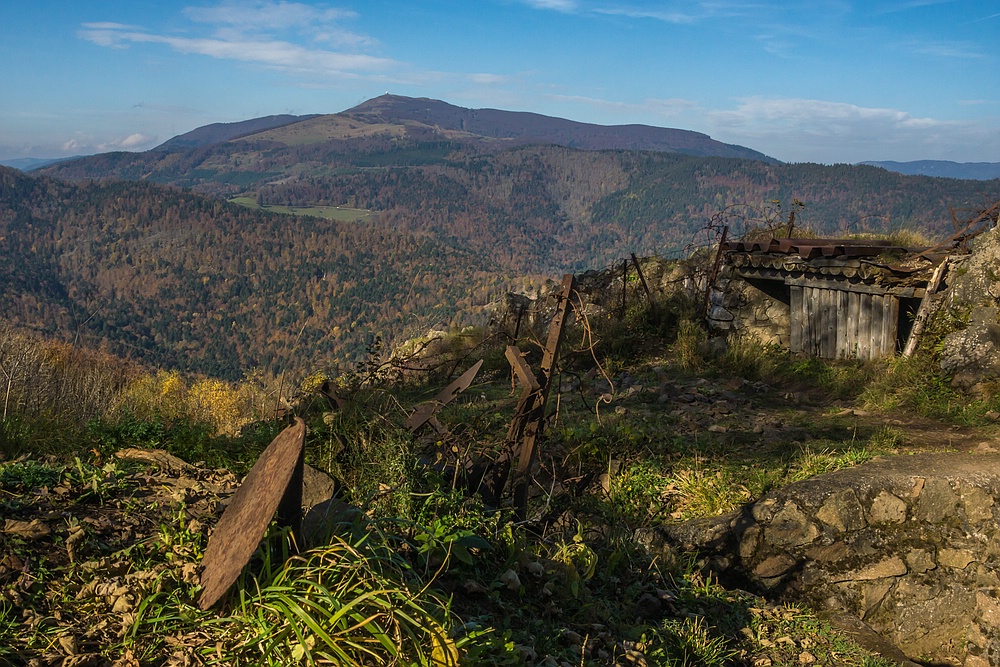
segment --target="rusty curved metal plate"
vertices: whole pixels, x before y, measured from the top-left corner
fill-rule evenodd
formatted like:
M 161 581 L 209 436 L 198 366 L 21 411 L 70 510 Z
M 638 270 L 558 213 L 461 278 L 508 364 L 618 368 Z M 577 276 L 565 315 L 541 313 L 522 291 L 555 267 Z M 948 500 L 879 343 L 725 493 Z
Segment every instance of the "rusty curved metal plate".
M 202 564 L 201 584 L 203 589 L 197 604 L 203 611 L 218 602 L 237 578 L 258 546 L 288 489 L 304 453 L 305 423 L 297 417 L 295 423 L 284 430 L 269 444 L 235 493 L 213 532 L 206 549 Z
M 447 386 L 433 399 L 417 406 L 405 422 L 403 423 L 412 433 L 434 416 L 439 409 L 447 405 L 462 392 L 469 388 L 483 364 L 485 360 L 479 360 L 462 375 Z

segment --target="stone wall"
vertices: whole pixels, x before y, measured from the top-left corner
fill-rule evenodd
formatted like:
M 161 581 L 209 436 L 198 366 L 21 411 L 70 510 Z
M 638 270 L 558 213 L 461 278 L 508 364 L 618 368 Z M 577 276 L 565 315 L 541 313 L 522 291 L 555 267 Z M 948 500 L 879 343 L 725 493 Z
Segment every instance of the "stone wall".
M 762 283 L 775 281 L 762 281 L 758 286 L 732 275 L 731 268 L 722 269 L 710 295 L 710 304 L 707 323 L 712 331 L 728 333 L 732 332 L 751 336 L 765 344 L 774 344 L 788 347 L 790 310 L 786 293 L 780 294 L 775 292 L 788 292 L 780 282 L 770 286 Z M 768 292 L 763 291 L 769 287 Z
M 529 330 L 537 338 L 543 339 L 557 304 L 556 296 L 561 288 L 560 282 L 550 279 L 531 292 L 509 293 L 489 306 L 491 330 L 513 335 L 520 317 L 520 332 L 523 337 Z M 681 293 L 695 299 L 704 295 L 704 270 L 698 263 L 652 257 L 638 259 L 646 282 L 654 300 L 661 301 Z M 616 266 L 598 271 L 588 271 L 577 276 L 577 288 L 589 318 L 620 312 L 623 290 L 623 277 L 622 262 Z M 641 284 L 634 265 L 629 261 L 628 281 L 624 286 L 626 307 L 647 303 L 649 298 Z
M 805 601 L 818 610 L 843 610 L 855 615 L 910 657 L 939 664 L 981 667 L 1000 663 L 1000 455 L 920 454 L 890 457 L 789 485 L 731 515 L 666 529 L 667 539 L 682 548 L 701 551 L 721 576 L 739 576 L 770 596 Z
M 936 325 L 942 330 L 952 330 L 944 337 L 941 350 L 941 365 L 943 370 L 954 376 L 956 386 L 971 387 L 982 382 L 1000 378 L 1000 228 L 995 227 L 976 238 L 972 254 L 951 268 L 946 279 L 947 287 L 944 306 L 938 311 Z

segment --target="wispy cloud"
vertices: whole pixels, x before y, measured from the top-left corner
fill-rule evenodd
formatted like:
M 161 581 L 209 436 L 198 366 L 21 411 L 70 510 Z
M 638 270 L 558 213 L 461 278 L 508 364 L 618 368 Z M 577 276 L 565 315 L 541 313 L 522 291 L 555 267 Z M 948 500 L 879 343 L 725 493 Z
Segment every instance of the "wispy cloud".
M 317 42 L 322 42 L 345 48 L 359 48 L 375 46 L 379 42 L 368 35 L 359 34 L 345 28 L 343 22 L 359 18 L 355 11 L 336 8 L 320 8 L 305 4 L 290 2 L 259 2 L 251 5 L 228 3 L 213 7 L 189 7 L 182 10 L 185 16 L 195 22 L 217 27 L 217 35 L 224 35 L 233 30 L 240 34 L 273 34 L 288 30 Z
M 612 16 L 619 16 L 636 19 L 652 19 L 674 24 L 690 24 L 702 19 L 707 18 L 707 14 L 678 11 L 654 10 L 645 10 L 633 8 L 611 7 L 601 7 L 593 9 L 595 13 Z
M 910 40 L 899 44 L 899 48 L 903 51 L 911 54 L 938 58 L 961 59 L 983 59 L 987 57 L 980 44 L 975 42 L 957 41 L 932 41 Z
M 901 2 L 892 2 L 878 8 L 875 13 L 882 14 L 891 14 L 909 11 L 935 5 L 950 4 L 955 0 L 908 0 Z
M 857 129 L 859 125 L 877 126 L 881 129 L 888 127 L 924 128 L 946 122 L 925 118 L 916 118 L 903 111 L 885 108 L 869 108 L 846 103 L 807 99 L 750 97 L 743 99 L 735 110 L 710 112 L 716 124 L 735 127 L 755 125 L 780 124 L 785 127 L 810 127 L 814 131 L 823 131 L 834 134 L 847 127 Z
M 552 10 L 560 12 L 624 17 L 634 19 L 649 19 L 674 24 L 689 24 L 712 18 L 740 17 L 768 8 L 770 5 L 752 0 L 704 0 L 699 2 L 681 1 L 657 3 L 655 7 L 644 7 L 642 2 L 617 2 L 617 0 L 593 0 L 586 2 L 579 0 L 519 0 L 524 4 L 539 10 Z
M 157 137 L 139 133 L 134 133 L 124 137 L 115 138 L 109 141 L 95 143 L 92 138 L 81 135 L 65 140 L 59 148 L 64 155 L 89 154 L 100 152 L 119 151 L 131 151 L 144 150 L 152 147 L 158 142 Z
M 575 0 L 522 0 L 523 3 L 536 9 L 553 10 L 563 12 L 573 12 L 579 10 L 579 3 Z
M 334 8 L 324 9 L 305 4 L 290 2 L 259 2 L 254 4 L 238 3 L 228 3 L 213 7 L 188 7 L 183 10 L 184 15 L 196 22 L 212 24 L 224 24 L 247 30 L 259 30 L 265 26 L 270 30 L 289 28 L 311 28 L 318 25 L 336 23 L 342 20 L 358 18 L 354 11 Z
M 301 3 L 280 1 L 245 4 L 229 2 L 215 6 L 185 8 L 182 13 L 193 23 L 192 33 L 204 25 L 208 33 L 201 35 L 163 33 L 136 26 L 110 22 L 84 23 L 78 33 L 79 37 L 104 47 L 123 48 L 136 44 L 163 44 L 180 53 L 201 55 L 219 59 L 247 62 L 283 71 L 341 77 L 351 77 L 403 67 L 402 63 L 366 52 L 378 41 L 346 29 L 341 23 L 356 18 L 354 11 L 331 8 L 320 8 Z
M 675 118 L 685 113 L 698 109 L 698 104 L 694 101 L 678 98 L 657 99 L 653 98 L 644 100 L 640 103 L 627 103 L 583 96 L 548 94 L 547 98 L 560 102 L 568 102 L 588 106 L 618 116 L 653 116 L 664 119 Z
M 866 159 L 889 159 L 882 156 L 903 156 L 894 159 L 915 159 L 919 157 L 945 159 L 964 154 L 979 154 L 1000 149 L 1000 132 L 974 123 L 919 117 L 898 109 L 864 107 L 848 103 L 809 99 L 752 97 L 741 100 L 735 109 L 715 111 L 706 114 L 715 134 L 724 135 L 724 140 L 753 145 L 767 145 L 783 147 L 777 157 L 788 160 L 808 160 L 821 153 L 828 156 L 827 161 L 858 161 Z
M 362 54 L 309 48 L 283 40 L 262 37 L 231 35 L 224 37 L 186 37 L 155 34 L 151 32 L 114 28 L 95 28 L 86 23 L 79 32 L 79 36 L 102 46 L 121 47 L 131 44 L 151 43 L 164 44 L 181 53 L 203 55 L 216 58 L 254 63 L 277 69 L 298 72 L 348 76 L 361 72 L 382 71 L 400 64 L 394 60 Z
M 422 70 L 408 63 L 379 55 L 382 46 L 378 39 L 346 29 L 343 24 L 358 17 L 354 11 L 332 8 L 322 8 L 302 3 L 281 1 L 245 4 L 230 1 L 214 6 L 185 8 L 182 14 L 192 23 L 184 32 L 168 32 L 114 22 L 92 22 L 82 24 L 77 34 L 81 38 L 104 47 L 123 48 L 146 44 L 161 44 L 178 53 L 251 64 L 297 76 L 296 86 L 324 88 L 345 80 L 363 80 L 385 84 L 424 85 L 448 80 L 479 85 L 496 85 L 505 80 L 504 75 L 488 73 L 463 73 Z M 570 0 L 538 0 L 555 6 L 571 6 Z

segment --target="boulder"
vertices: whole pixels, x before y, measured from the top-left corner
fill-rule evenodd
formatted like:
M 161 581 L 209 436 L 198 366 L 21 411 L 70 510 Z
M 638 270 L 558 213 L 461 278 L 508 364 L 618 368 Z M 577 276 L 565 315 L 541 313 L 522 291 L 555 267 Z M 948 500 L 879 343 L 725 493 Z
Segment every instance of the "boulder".
M 996 500 L 1000 499 L 1000 456 L 985 454 L 930 453 L 879 458 L 863 465 L 822 475 L 786 486 L 731 514 L 664 529 L 666 544 L 699 551 L 719 576 L 737 576 L 771 597 L 807 603 L 816 609 L 849 614 L 912 657 L 944 664 L 1000 664 L 1000 530 Z
M 965 258 L 952 269 L 946 277 L 947 288 L 944 307 L 938 311 L 936 318 L 938 327 L 954 330 L 947 334 L 942 341 L 940 363 L 943 370 L 954 376 L 956 386 L 970 388 L 983 381 L 1000 377 L 1000 275 L 996 269 L 1000 264 L 1000 228 L 995 227 L 976 238 L 972 254 Z

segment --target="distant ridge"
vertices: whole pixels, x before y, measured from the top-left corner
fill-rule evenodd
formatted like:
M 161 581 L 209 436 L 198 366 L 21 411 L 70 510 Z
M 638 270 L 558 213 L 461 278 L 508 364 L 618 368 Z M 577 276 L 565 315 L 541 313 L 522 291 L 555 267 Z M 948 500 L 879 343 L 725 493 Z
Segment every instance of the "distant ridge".
M 0 165 L 11 167 L 19 170 L 25 172 L 40 168 L 61 162 L 76 159 L 83 156 L 73 156 L 64 158 L 37 158 L 29 157 L 4 160 L 0 160 Z
M 990 180 L 1000 178 L 1000 162 L 978 162 L 960 163 L 952 161 L 934 160 L 920 160 L 907 162 L 885 161 L 867 161 L 860 164 L 876 166 L 895 172 L 907 175 L 916 175 L 975 180 Z
M 216 123 L 203 126 L 189 132 L 174 137 L 153 149 L 155 151 L 176 151 L 218 143 L 272 129 L 278 128 L 315 117 L 316 114 L 295 116 L 297 115 L 282 114 L 229 123 Z
M 446 130 L 459 131 L 490 138 L 507 139 L 519 144 L 550 144 L 585 150 L 642 150 L 681 153 L 686 155 L 742 158 L 778 163 L 776 159 L 747 147 L 719 142 L 704 134 L 688 130 L 665 128 L 636 124 L 607 126 L 580 122 L 528 112 L 505 111 L 494 109 L 468 109 L 430 98 L 413 98 L 387 94 L 367 101 L 342 113 L 370 123 L 411 121 Z

